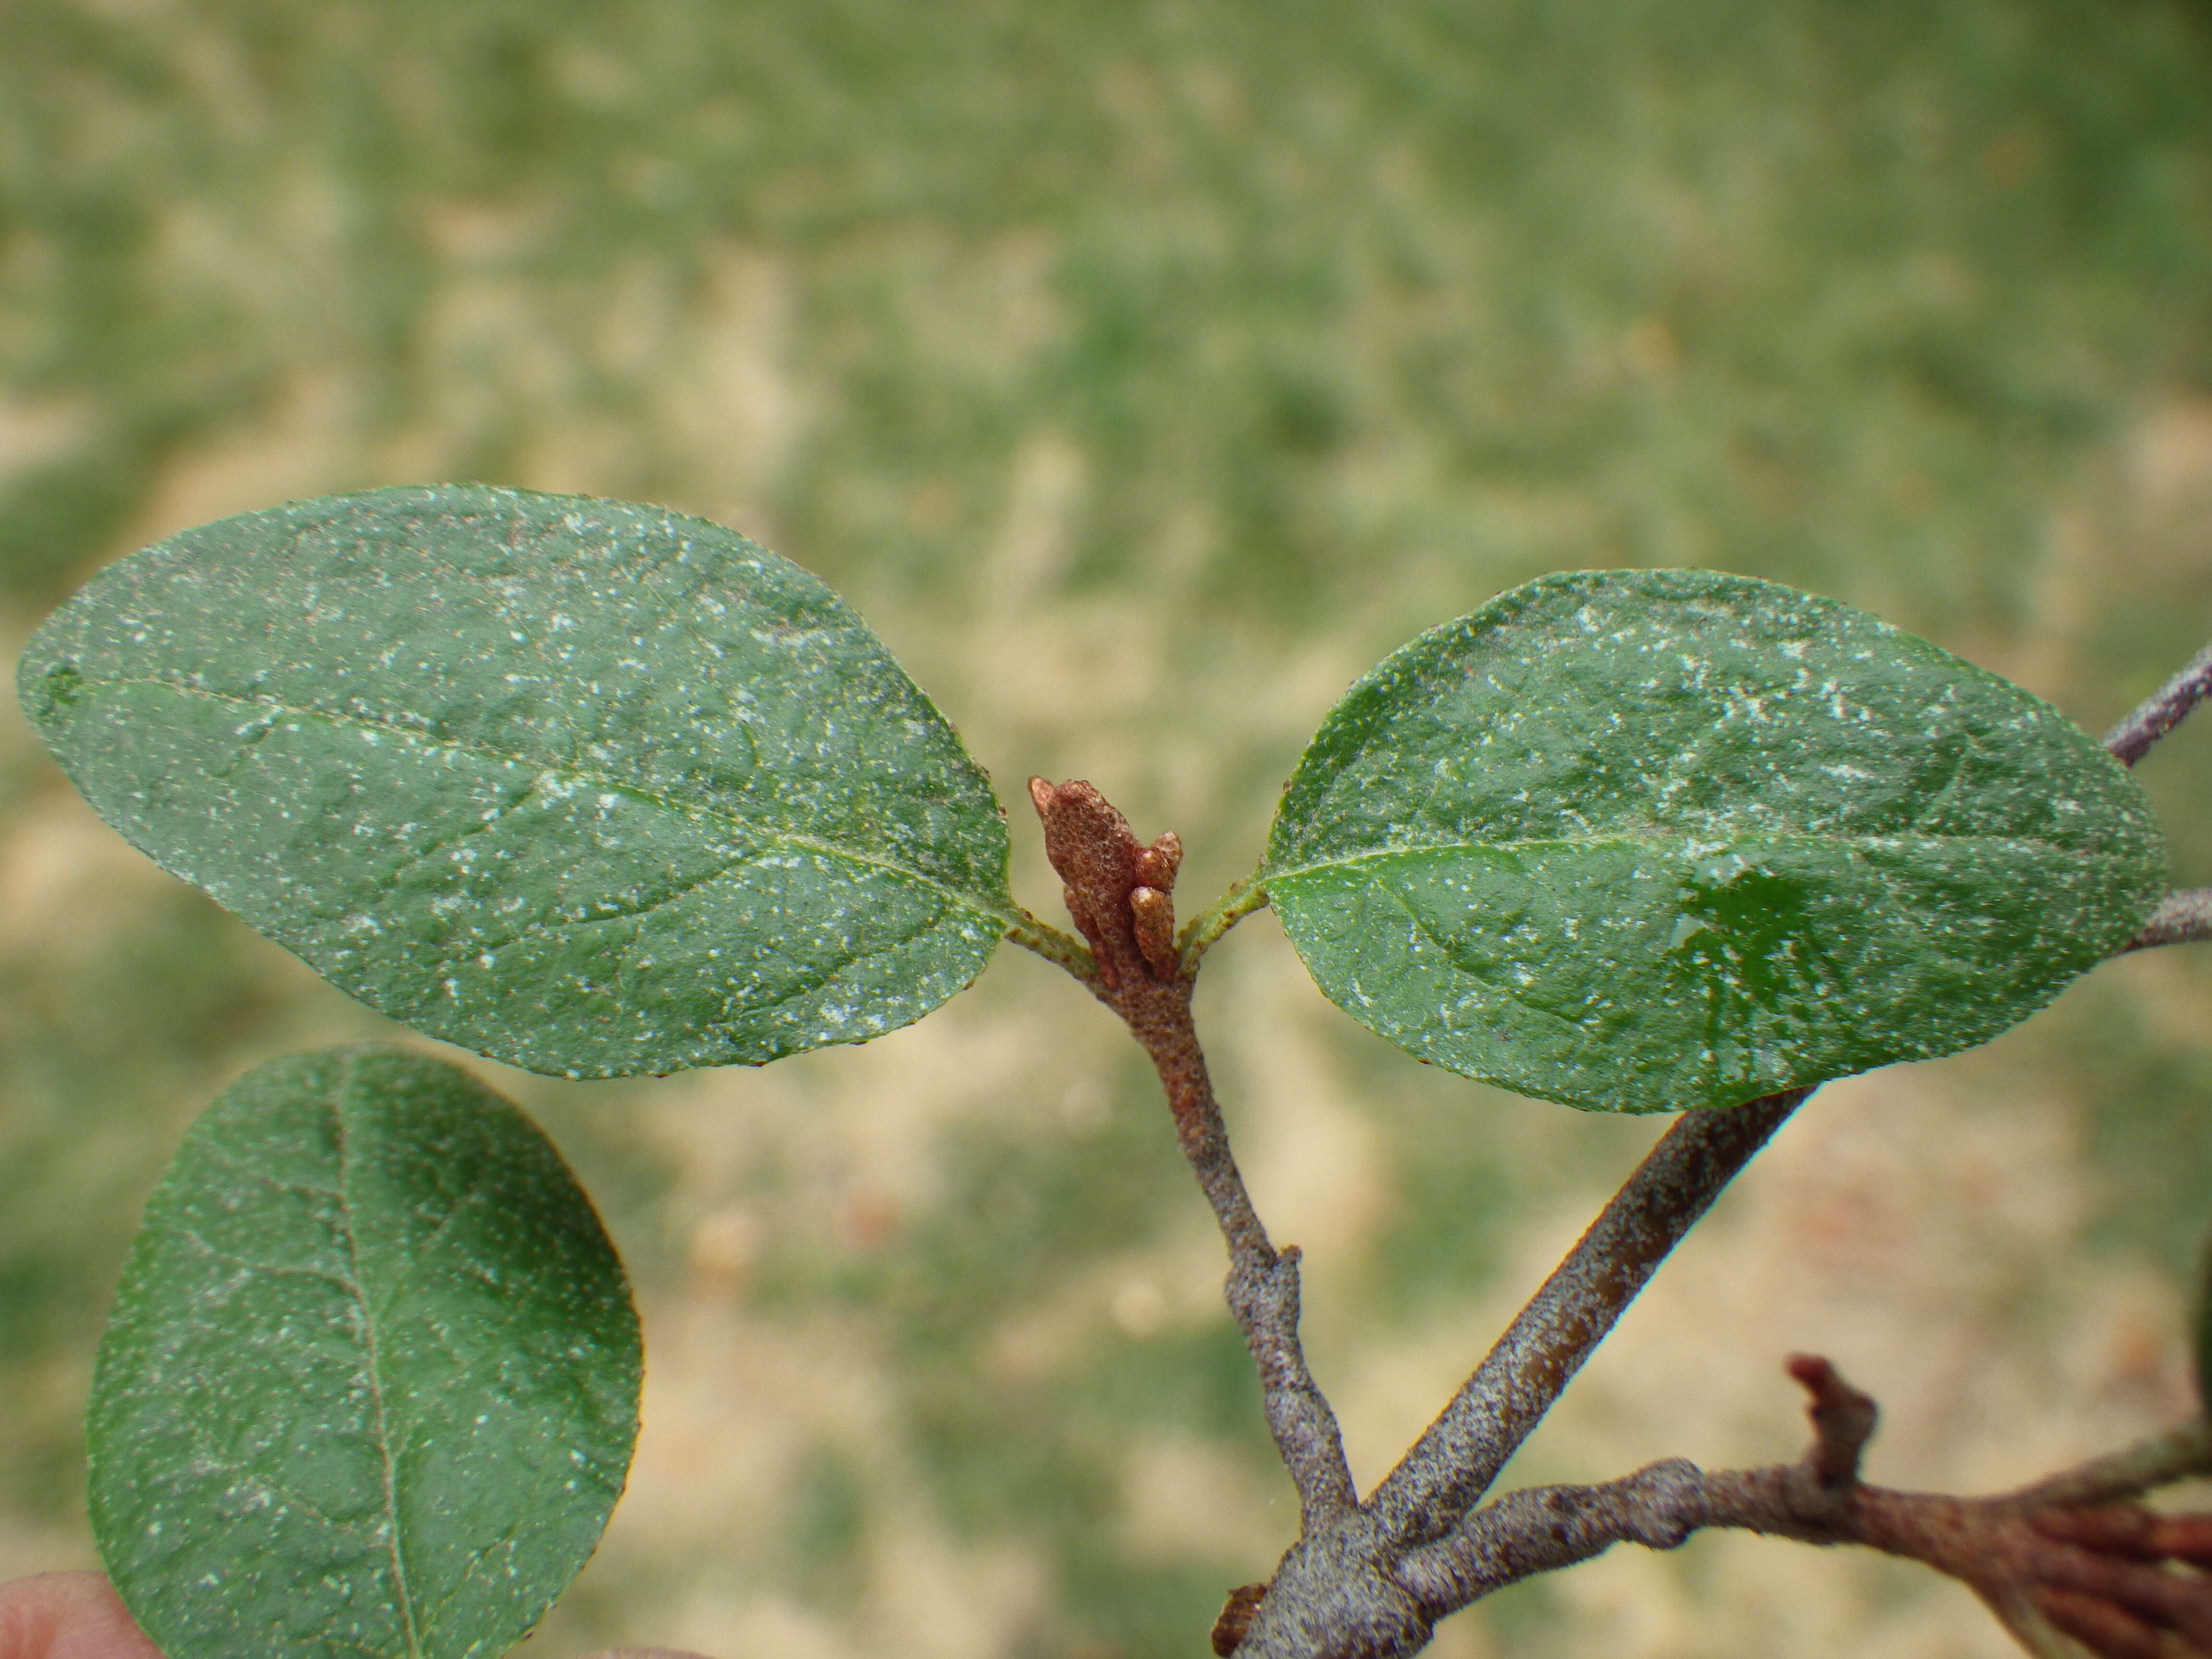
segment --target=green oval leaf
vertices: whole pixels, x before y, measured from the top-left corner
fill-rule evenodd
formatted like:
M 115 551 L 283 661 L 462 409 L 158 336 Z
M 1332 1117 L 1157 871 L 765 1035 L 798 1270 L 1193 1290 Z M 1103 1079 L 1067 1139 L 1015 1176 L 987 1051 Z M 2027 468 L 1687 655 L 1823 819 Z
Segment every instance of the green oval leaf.
M 100 815 L 167 870 L 197 884 L 360 1000 L 422 1030 L 534 1071 L 605 1077 L 766 1060 L 832 1042 L 860 1041 L 919 1018 L 975 978 L 1011 921 L 1006 828 L 987 780 L 945 722 L 860 620 L 816 578 L 720 526 L 643 507 L 469 486 L 392 489 L 246 514 L 189 531 L 106 569 L 37 632 L 19 668 L 20 698 L 48 746 Z
M 502 1653 L 529 1630 L 591 1553 L 623 1486 L 635 1437 L 641 1364 L 637 1321 L 614 1249 L 558 1154 L 516 1109 L 453 1066 L 395 1048 L 366 1048 L 287 1059 L 258 1068 L 221 1096 L 191 1128 L 149 1202 L 98 1356 L 88 1421 L 91 1518 L 105 1566 L 134 1617 L 169 1659 L 232 1659 L 251 1652 L 349 1659 L 457 1659 Z
M 1418 638 L 1361 679 L 1332 712 L 1300 763 L 1274 823 L 1261 878 L 1291 939 L 1328 996 L 1381 1035 L 1429 1061 L 1521 1092 L 1595 1109 L 1646 1111 L 1717 1105 L 1979 1043 L 2024 1018 L 2130 936 L 2166 886 L 2164 842 L 2140 787 L 2083 732 L 2033 695 L 1854 608 L 1763 581 L 1706 572 L 1626 570 L 1547 576 Z

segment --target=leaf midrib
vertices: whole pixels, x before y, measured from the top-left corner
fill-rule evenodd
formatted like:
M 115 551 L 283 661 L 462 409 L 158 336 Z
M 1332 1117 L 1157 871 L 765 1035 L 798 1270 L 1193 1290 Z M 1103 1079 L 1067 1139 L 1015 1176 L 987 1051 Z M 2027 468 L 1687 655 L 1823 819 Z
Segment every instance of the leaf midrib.
M 1678 852 L 1686 843 L 1705 840 L 1687 834 L 1666 836 L 1610 834 L 1585 836 L 1542 837 L 1510 841 L 1440 842 L 1389 847 L 1336 858 L 1316 860 L 1286 869 L 1262 868 L 1260 878 L 1266 884 L 1425 854 L 1511 852 L 1561 848 L 1580 849 L 1613 846 L 1638 847 L 1664 853 Z M 1747 832 L 1741 837 L 1723 841 L 1702 856 L 1722 854 L 1745 842 L 1773 848 L 1814 847 L 1861 848 L 1873 843 L 1959 845 L 1978 844 L 2000 848 L 2036 848 L 2085 859 L 2095 856 L 2092 851 L 2074 852 L 2056 842 L 2021 836 L 1907 834 L 1855 836 Z
M 162 676 L 86 676 L 80 684 L 86 690 L 140 684 L 234 706 L 318 720 L 336 727 L 389 733 L 420 748 L 448 750 L 498 763 L 530 767 L 623 794 L 660 808 L 678 817 L 720 823 L 781 848 L 815 853 L 865 868 L 882 871 L 934 891 L 963 908 L 1012 927 L 1018 921 L 1012 908 L 978 902 L 975 896 L 913 867 L 779 828 L 766 829 L 730 813 L 683 801 L 603 773 L 457 738 L 434 736 L 389 720 L 283 702 L 275 698 L 240 696 Z
M 375 1316 L 363 1274 L 349 1182 L 349 1133 L 345 1107 L 361 1066 L 357 1058 L 347 1057 L 333 1092 L 332 1119 L 340 1200 L 338 1208 L 362 1322 L 365 1373 L 371 1401 L 385 1496 L 393 1584 L 410 1659 L 421 1659 L 422 1650 L 401 1541 L 397 1470 L 393 1455 Z

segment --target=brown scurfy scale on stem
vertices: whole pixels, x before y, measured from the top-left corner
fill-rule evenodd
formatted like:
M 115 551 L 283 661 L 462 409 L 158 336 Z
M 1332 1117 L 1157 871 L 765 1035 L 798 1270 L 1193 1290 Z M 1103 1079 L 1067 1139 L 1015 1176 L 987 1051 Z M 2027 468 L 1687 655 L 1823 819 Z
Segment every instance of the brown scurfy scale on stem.
M 1101 984 L 1110 992 L 1146 977 L 1173 981 L 1177 975 L 1172 890 L 1182 857 L 1181 842 L 1170 830 L 1147 845 L 1139 842 L 1123 815 L 1086 781 L 1073 781 L 1056 786 L 1034 776 L 1027 787 L 1043 825 L 1047 857 L 1063 880 L 1065 904 L 1097 962 Z
M 1210 1644 L 1218 1659 L 1229 1659 L 1248 1633 L 1259 1604 L 1270 1587 L 1264 1582 L 1243 1585 L 1231 1590 L 1211 1633 Z

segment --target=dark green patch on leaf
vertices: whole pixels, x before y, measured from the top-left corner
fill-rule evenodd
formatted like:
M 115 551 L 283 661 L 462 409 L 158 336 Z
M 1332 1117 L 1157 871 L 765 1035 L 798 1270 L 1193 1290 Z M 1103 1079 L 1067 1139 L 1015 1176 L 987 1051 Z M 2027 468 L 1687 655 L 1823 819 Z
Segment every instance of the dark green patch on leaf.
M 398 1049 L 365 1047 L 282 1060 L 258 1068 L 218 1098 L 189 1133 L 149 1203 L 99 1355 L 88 1423 L 91 1517 L 106 1568 L 138 1622 L 171 1659 L 279 1653 L 310 1659 L 464 1659 L 503 1653 L 529 1631 L 591 1553 L 623 1483 L 635 1437 L 641 1364 L 638 1327 L 621 1267 L 594 1213 L 556 1151 L 513 1106 L 453 1066 Z
M 1006 830 L 987 781 L 950 727 L 857 617 L 814 577 L 720 526 L 642 507 L 469 486 L 393 489 L 246 514 L 190 531 L 106 569 L 39 630 L 18 678 L 41 736 L 98 811 L 137 845 L 380 1012 L 515 1065 L 574 1076 L 625 1075 L 769 1059 L 829 1043 L 863 1040 L 918 1018 L 974 979 L 1009 922 Z
M 1568 573 L 1533 582 L 1411 642 L 1352 688 L 1309 747 L 1278 814 L 1261 877 L 1288 934 L 1332 1000 L 1422 1059 L 1522 1092 L 1591 1109 L 1637 1111 L 1732 1105 L 1772 1091 L 1966 1048 L 2008 1029 L 2126 940 L 2166 885 L 2164 842 L 2139 787 L 2087 735 L 2033 695 L 1851 607 L 1763 581 L 1704 571 Z

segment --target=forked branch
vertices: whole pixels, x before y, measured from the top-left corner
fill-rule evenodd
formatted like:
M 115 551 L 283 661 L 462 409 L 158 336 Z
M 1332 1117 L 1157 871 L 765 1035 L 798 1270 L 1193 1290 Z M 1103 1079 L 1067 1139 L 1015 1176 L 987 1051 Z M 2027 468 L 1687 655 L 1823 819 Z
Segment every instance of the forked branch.
M 1476 1502 L 1662 1261 L 1728 1184 L 1812 1091 L 1799 1088 L 1765 1097 L 1735 1109 L 1686 1113 L 1666 1133 L 1514 1321 L 1443 1412 L 1369 1500 L 1368 1507 L 1394 1546 L 1413 1547 L 1442 1534 Z
M 1364 1504 L 1353 1487 L 1334 1413 L 1309 1371 L 1298 1339 L 1297 1251 L 1272 1245 L 1237 1170 L 1190 1018 L 1190 987 L 1204 949 L 1265 896 L 1243 885 L 1176 936 L 1171 893 L 1181 848 L 1170 835 L 1146 846 L 1090 784 L 1030 781 L 1048 849 L 1090 957 L 1048 949 L 1127 1024 L 1152 1060 L 1171 1104 L 1180 1142 L 1231 1250 L 1227 1300 L 1259 1372 L 1269 1428 L 1302 1499 L 1301 1534 L 1270 1581 L 1233 1591 L 1214 1632 L 1215 1652 L 1249 1659 L 1402 1659 L 1426 1644 L 1435 1620 L 1519 1579 L 1586 1559 L 1620 1541 L 1669 1549 L 1705 1527 L 1738 1528 L 1820 1545 L 1855 1544 L 1921 1561 L 1971 1585 L 2030 1651 L 2050 1659 L 2079 1659 L 2078 1642 L 2102 1659 L 2212 1658 L 2211 1516 L 2161 1517 L 2126 1500 L 2186 1474 L 2212 1471 L 2212 1432 L 2201 1421 L 2008 1495 L 1976 1499 L 1888 1491 L 1858 1480 L 1858 1455 L 1875 1428 L 1875 1407 L 1820 1358 L 1796 1358 L 1790 1372 L 1810 1394 L 1814 1441 L 1798 1463 L 1708 1474 L 1675 1458 L 1601 1486 L 1530 1488 L 1476 1508 L 1492 1482 L 1669 1252 L 1809 1093 L 1795 1088 L 1730 1109 L 1686 1112 L 1659 1141 L 1413 1447 Z M 2130 765 L 2212 690 L 2212 647 L 2107 735 L 2110 750 Z M 2171 894 L 2127 949 L 2212 937 L 2212 889 Z
M 2212 1516 L 2167 1516 L 2118 1499 L 2212 1468 L 2212 1437 L 2201 1422 L 2015 1493 L 1975 1498 L 1893 1491 L 1861 1483 L 1857 1459 L 1875 1424 L 1875 1402 L 1843 1381 L 1826 1359 L 1797 1356 L 1789 1370 L 1810 1395 L 1814 1442 L 1797 1463 L 1705 1474 L 1684 1460 L 1668 1460 L 1602 1486 L 1550 1487 L 1515 1492 L 1471 1513 L 1450 1534 L 1403 1559 L 1397 1575 L 1432 1620 L 1522 1578 L 1578 1563 L 1620 1541 L 1671 1549 L 1699 1528 L 1736 1528 L 1816 1545 L 1856 1545 L 1926 1564 L 1974 1589 L 2034 1651 L 2066 1652 L 2060 1632 L 2106 1659 L 2177 1659 L 2179 1653 L 2212 1653 L 2212 1579 L 2197 1570 L 2212 1565 Z
M 1268 1425 L 1302 1500 L 1302 1540 L 1267 1593 L 1253 1587 L 1225 1627 L 1232 1644 L 1245 1638 L 1242 1613 L 1258 1615 L 1256 1652 L 1304 1652 L 1349 1623 L 1398 1633 L 1371 1651 L 1411 1652 L 1426 1640 L 1427 1628 L 1387 1574 L 1409 1549 L 1445 1533 L 1476 1499 L 1676 1242 L 1808 1091 L 1796 1090 L 1734 1110 L 1687 1115 L 1669 1131 L 1370 1504 L 1358 1504 L 1333 1412 L 1308 1370 L 1298 1336 L 1297 1252 L 1271 1244 L 1234 1159 L 1189 1012 L 1196 957 L 1211 936 L 1258 902 L 1237 893 L 1172 947 L 1172 890 L 1181 851 L 1171 835 L 1146 845 L 1089 783 L 1030 781 L 1049 860 L 1065 884 L 1065 902 L 1096 966 L 1083 982 L 1126 1024 L 1152 1059 L 1168 1097 L 1181 1146 L 1219 1224 L 1231 1257 L 1226 1297 L 1260 1375 Z

